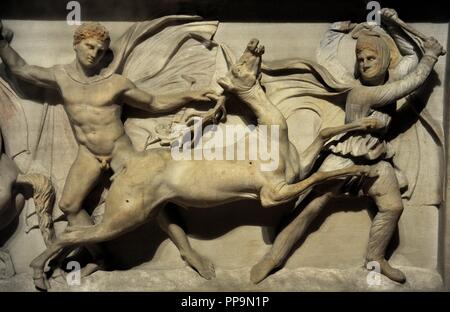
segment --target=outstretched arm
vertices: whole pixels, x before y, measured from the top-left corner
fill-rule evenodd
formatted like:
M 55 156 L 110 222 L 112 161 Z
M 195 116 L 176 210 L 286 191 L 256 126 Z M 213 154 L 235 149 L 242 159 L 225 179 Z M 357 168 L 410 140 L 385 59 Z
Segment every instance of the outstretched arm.
M 192 91 L 179 93 L 159 95 L 152 95 L 134 86 L 133 87 L 124 92 L 122 98 L 123 102 L 133 107 L 141 109 L 152 113 L 159 114 L 172 112 L 184 106 L 193 101 L 210 102 L 211 98 L 206 95 L 214 93 L 211 91 Z
M 378 86 L 364 86 L 356 87 L 350 91 L 347 98 L 347 102 L 354 104 L 360 103 L 372 107 L 381 107 L 406 96 L 421 86 L 425 81 L 429 75 L 443 50 L 443 48 L 436 39 L 431 37 L 424 42 L 425 53 L 419 63 L 413 71 L 400 80 Z
M 11 71 L 15 75 L 21 79 L 25 80 L 34 84 L 40 86 L 48 88 L 56 88 L 56 83 L 55 78 L 53 72 L 50 68 L 45 68 L 37 66 L 29 65 L 26 62 L 9 44 L 3 35 L 4 31 L 0 20 L 0 57 L 4 63 Z

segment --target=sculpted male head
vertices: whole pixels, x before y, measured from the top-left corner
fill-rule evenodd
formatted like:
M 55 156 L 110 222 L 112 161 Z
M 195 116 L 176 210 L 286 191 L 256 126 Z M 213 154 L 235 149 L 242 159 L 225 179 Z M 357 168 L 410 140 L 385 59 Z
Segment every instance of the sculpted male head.
M 75 30 L 73 38 L 73 44 L 76 54 L 78 62 L 84 67 L 89 69 L 97 66 L 105 54 L 109 47 L 110 42 L 110 38 L 108 30 L 104 26 L 99 23 L 92 22 L 84 23 Z
M 357 69 L 363 83 L 370 85 L 374 85 L 382 83 L 385 81 L 391 58 L 390 50 L 386 42 L 380 36 L 369 34 L 365 34 L 358 37 L 356 47 Z

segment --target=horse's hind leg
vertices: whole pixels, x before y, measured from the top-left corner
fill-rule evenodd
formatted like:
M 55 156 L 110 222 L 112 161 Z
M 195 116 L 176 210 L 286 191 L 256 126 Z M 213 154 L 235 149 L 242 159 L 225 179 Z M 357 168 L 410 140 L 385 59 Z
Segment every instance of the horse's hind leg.
M 156 208 L 163 203 L 161 199 L 154 196 L 154 194 L 143 194 L 143 190 L 135 185 L 130 185 L 128 178 L 120 176 L 116 178 L 110 190 L 106 203 L 105 213 L 102 222 L 93 226 L 76 226 L 68 227 L 64 233 L 40 255 L 32 261 L 30 265 L 33 269 L 34 273 L 33 277 L 35 282 L 36 288 L 43 290 L 47 289 L 44 271 L 46 263 L 62 249 L 102 242 L 113 239 L 134 229 L 138 226 L 149 220 L 154 214 Z
M 208 259 L 200 254 L 192 248 L 189 242 L 186 234 L 180 225 L 179 226 L 165 206 L 159 213 L 157 218 L 159 226 L 167 233 L 171 240 L 176 246 L 180 253 L 181 257 L 203 277 L 209 280 L 215 277 L 215 272 L 213 263 Z
M 364 175 L 369 174 L 370 170 L 370 166 L 364 166 L 354 165 L 347 168 L 324 172 L 320 171 L 313 174 L 309 177 L 295 184 L 288 184 L 284 182 L 277 185 L 269 183 L 265 184 L 261 189 L 260 196 L 262 205 L 265 207 L 269 207 L 281 204 L 292 200 L 314 186 L 322 183 L 326 181 L 341 177 Z
M 47 262 L 49 260 L 60 252 L 63 248 L 102 242 L 111 239 L 120 234 L 121 229 L 116 228 L 112 228 L 103 224 L 99 224 L 91 227 L 84 227 L 70 231 L 63 232 L 48 248 L 31 262 L 30 266 L 33 270 L 33 277 L 36 288 L 40 290 L 46 290 L 48 286 L 44 273 L 44 269 Z
M 309 174 L 317 159 L 319 154 L 327 142 L 329 140 L 335 136 L 341 134 L 353 131 L 368 131 L 372 129 L 376 129 L 380 127 L 380 123 L 376 119 L 372 118 L 364 118 L 357 121 L 347 124 L 339 126 L 334 127 L 330 127 L 322 129 L 312 143 L 299 155 L 300 167 L 300 179 L 302 179 Z

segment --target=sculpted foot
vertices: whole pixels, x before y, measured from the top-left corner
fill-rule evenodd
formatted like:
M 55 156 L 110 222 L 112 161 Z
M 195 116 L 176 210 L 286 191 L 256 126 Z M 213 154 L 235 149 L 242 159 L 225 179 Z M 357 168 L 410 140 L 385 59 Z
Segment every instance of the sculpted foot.
M 103 261 L 99 261 L 95 263 L 89 263 L 84 267 L 81 270 L 81 274 L 80 274 L 82 278 L 86 277 L 98 271 L 104 271 L 105 269 L 105 265 Z
M 183 259 L 192 267 L 204 278 L 208 280 L 210 280 L 216 277 L 213 263 L 210 260 L 203 256 L 195 252 L 192 252 L 188 255 L 182 256 Z
M 404 273 L 400 270 L 392 267 L 387 260 L 383 259 L 381 260 L 374 260 L 377 261 L 380 265 L 380 273 L 384 275 L 390 279 L 394 281 L 402 284 L 406 282 L 406 277 Z
M 406 281 L 406 277 L 404 273 L 400 270 L 392 267 L 389 263 L 389 262 L 384 259 L 380 261 L 380 268 L 381 272 L 379 272 L 392 280 L 399 283 L 405 283 Z
M 250 274 L 250 279 L 252 283 L 257 284 L 266 278 L 272 270 L 276 268 L 276 265 L 274 261 L 271 257 L 266 255 L 257 264 L 252 267 Z

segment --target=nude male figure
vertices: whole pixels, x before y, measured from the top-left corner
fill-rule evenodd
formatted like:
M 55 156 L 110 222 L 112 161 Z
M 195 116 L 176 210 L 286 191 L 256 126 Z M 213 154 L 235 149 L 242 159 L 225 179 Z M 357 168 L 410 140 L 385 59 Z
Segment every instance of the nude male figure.
M 77 28 L 74 33 L 73 46 L 76 56 L 72 63 L 64 65 L 56 65 L 50 68 L 45 68 L 27 64 L 23 58 L 12 48 L 2 34 L 7 32 L 0 23 L 0 57 L 6 66 L 19 78 L 46 88 L 58 89 L 64 101 L 64 105 L 76 139 L 79 145 L 78 153 L 76 159 L 70 168 L 59 204 L 60 209 L 64 212 L 70 225 L 85 226 L 93 225 L 93 221 L 87 212 L 81 208 L 85 198 L 93 188 L 104 171 L 110 168 L 116 173 L 122 170 L 118 164 L 124 161 L 116 158 L 118 150 L 123 158 L 134 151 L 131 141 L 125 132 L 121 117 L 122 103 L 157 114 L 170 112 L 192 101 L 209 101 L 208 92 L 193 91 L 176 94 L 154 96 L 138 88 L 127 78 L 119 74 L 103 75 L 102 71 L 105 67 L 104 57 L 109 47 L 110 41 L 108 30 L 99 23 L 85 23 Z

